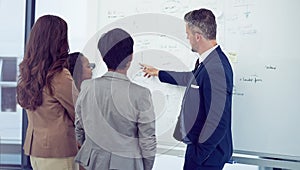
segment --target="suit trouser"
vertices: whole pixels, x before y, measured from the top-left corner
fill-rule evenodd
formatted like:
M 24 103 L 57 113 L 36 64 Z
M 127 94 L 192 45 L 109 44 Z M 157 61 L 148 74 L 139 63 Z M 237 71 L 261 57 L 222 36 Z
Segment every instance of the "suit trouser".
M 30 160 L 33 170 L 79 170 L 79 167 L 77 163 L 75 163 L 74 158 L 75 157 L 59 158 L 42 158 L 38 157 L 30 156 Z
M 194 162 L 191 158 L 189 159 L 185 158 L 184 166 L 183 169 L 186 170 L 222 170 L 224 166 L 224 164 L 219 166 L 211 166 L 199 165 Z

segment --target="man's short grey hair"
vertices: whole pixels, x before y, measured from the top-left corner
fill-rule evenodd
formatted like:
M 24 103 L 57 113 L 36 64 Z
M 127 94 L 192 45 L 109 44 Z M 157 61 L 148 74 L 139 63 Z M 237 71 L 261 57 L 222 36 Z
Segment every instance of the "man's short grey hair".
M 202 8 L 200 9 L 191 11 L 186 14 L 185 13 L 184 19 L 188 26 L 192 31 L 193 33 L 197 33 L 196 32 L 201 34 L 207 39 L 211 40 L 215 40 L 216 38 L 216 34 L 217 26 L 214 14 L 210 10 Z

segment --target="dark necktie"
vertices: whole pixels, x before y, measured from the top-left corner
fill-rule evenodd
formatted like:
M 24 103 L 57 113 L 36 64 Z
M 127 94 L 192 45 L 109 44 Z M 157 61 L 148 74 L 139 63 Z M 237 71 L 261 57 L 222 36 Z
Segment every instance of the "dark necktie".
M 194 70 L 198 70 L 197 69 L 200 64 L 199 61 L 199 57 L 196 61 Z

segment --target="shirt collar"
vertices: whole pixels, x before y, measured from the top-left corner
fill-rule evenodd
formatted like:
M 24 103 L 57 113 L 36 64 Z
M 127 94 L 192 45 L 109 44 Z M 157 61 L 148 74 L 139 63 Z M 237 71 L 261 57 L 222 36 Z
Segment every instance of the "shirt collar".
M 206 51 L 200 55 L 199 56 L 199 63 L 200 63 L 205 60 L 205 57 L 206 59 L 208 55 L 214 50 L 218 47 L 218 44 L 214 46 Z
M 110 77 L 124 80 L 129 81 L 129 78 L 125 75 L 117 72 L 109 71 L 107 72 L 102 76 L 105 77 Z

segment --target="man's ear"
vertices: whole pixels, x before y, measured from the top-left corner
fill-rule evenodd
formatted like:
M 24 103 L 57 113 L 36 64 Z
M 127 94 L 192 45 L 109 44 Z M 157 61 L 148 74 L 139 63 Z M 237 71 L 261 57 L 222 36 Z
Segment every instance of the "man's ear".
M 204 38 L 201 34 L 196 32 L 195 34 L 195 38 L 198 42 L 199 41 Z

